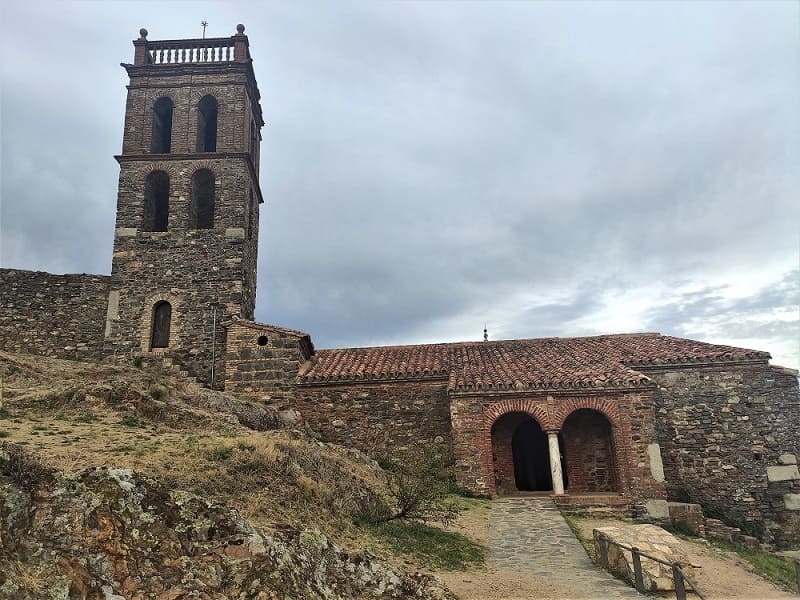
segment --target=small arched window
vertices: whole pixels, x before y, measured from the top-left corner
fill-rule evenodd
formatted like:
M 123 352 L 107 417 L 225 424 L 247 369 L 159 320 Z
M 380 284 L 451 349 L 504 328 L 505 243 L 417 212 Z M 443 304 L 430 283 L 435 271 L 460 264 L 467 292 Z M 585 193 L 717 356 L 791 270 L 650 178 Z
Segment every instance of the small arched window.
M 165 348 L 169 347 L 169 337 L 171 321 L 171 306 L 169 302 L 165 301 L 159 301 L 154 307 L 152 325 L 151 348 Z
M 169 207 L 169 195 L 170 183 L 169 176 L 163 171 L 153 171 L 147 177 L 145 181 L 144 200 L 144 206 L 142 226 L 142 230 L 147 231 L 167 231 Z
M 191 185 L 190 228 L 195 229 L 212 229 L 214 225 L 215 183 L 215 178 L 213 172 L 208 169 L 199 169 L 192 174 Z
M 173 101 L 168 97 L 162 97 L 155 101 L 153 108 L 152 123 L 151 153 L 171 153 L 171 139 L 173 112 Z
M 202 98 L 198 105 L 197 147 L 196 148 L 197 152 L 216 152 L 217 138 L 218 110 L 218 104 L 215 96 L 207 95 Z

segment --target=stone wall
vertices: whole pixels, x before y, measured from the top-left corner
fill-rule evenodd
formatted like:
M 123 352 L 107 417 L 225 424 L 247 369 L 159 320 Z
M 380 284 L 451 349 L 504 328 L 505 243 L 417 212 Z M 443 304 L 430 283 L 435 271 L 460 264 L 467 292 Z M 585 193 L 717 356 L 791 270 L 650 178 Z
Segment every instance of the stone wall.
M 227 333 L 225 390 L 242 397 L 256 398 L 270 404 L 280 404 L 284 401 L 290 401 L 294 398 L 295 380 L 301 366 L 309 357 L 311 352 L 310 339 L 304 334 L 269 325 L 249 321 L 235 320 L 226 325 Z
M 800 401 L 796 372 L 769 366 L 763 362 L 687 368 L 658 368 L 643 370 L 659 384 L 657 397 L 658 433 L 663 451 L 669 496 L 672 500 L 698 502 L 707 516 L 721 518 L 729 524 L 758 535 L 767 542 L 782 546 L 800 542 L 800 474 L 792 463 L 800 453 Z
M 58 275 L 41 272 L 10 269 L 0 269 L 0 350 L 52 356 L 61 358 L 87 360 L 99 358 L 104 354 L 103 338 L 108 300 L 109 276 L 78 274 Z
M 378 383 L 359 382 L 333 385 L 303 385 L 298 387 L 295 400 L 291 406 L 297 410 L 308 424 L 326 440 L 360 449 L 375 456 L 399 457 L 413 450 L 415 446 L 434 442 L 438 438 L 449 445 L 451 441 L 450 415 L 445 380 Z
M 131 79 L 128 89 L 122 155 L 118 157 L 120 172 L 111 287 L 117 305 L 106 340 L 118 355 L 141 355 L 148 364 L 168 357 L 202 382 L 221 388 L 225 372 L 226 329 L 221 324 L 234 318 L 249 319 L 254 318 L 260 190 L 256 170 L 261 121 L 257 91 L 249 62 L 238 63 L 125 66 Z M 145 181 L 154 170 L 166 173 L 169 181 L 167 231 L 145 231 Z M 210 229 L 193 228 L 190 209 L 193 173 L 206 168 L 214 174 L 213 225 Z M 171 144 L 168 152 L 151 154 L 153 104 L 167 96 L 173 103 Z M 198 105 L 205 95 L 213 95 L 218 105 L 216 152 L 198 152 Z M 165 349 L 151 343 L 152 316 L 157 303 L 168 301 L 172 308 L 169 342 Z

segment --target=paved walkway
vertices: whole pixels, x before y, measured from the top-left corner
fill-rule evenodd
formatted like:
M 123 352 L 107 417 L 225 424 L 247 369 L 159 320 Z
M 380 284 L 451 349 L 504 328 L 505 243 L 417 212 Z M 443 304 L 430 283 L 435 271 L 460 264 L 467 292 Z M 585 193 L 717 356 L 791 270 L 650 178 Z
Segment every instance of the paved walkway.
M 633 588 L 618 580 L 592 563 L 581 544 L 573 534 L 558 510 L 549 498 L 507 498 L 493 501 L 490 516 L 490 546 L 489 567 L 498 570 L 525 573 L 565 584 L 574 589 L 575 597 L 614 599 L 624 599 L 643 598 Z

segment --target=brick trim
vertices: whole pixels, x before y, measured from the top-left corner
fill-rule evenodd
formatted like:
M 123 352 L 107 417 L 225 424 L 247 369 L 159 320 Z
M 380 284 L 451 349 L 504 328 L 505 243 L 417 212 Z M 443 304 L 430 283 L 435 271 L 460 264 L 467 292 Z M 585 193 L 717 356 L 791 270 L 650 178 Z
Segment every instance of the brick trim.
M 559 403 L 553 416 L 555 430 L 560 431 L 563 427 L 564 423 L 569 416 L 577 410 L 586 409 L 594 410 L 600 413 L 608 419 L 612 427 L 612 430 L 619 428 L 619 412 L 618 403 L 608 398 L 588 397 L 582 397 L 580 398 L 570 398 Z
M 519 412 L 527 414 L 536 420 L 544 431 L 550 431 L 556 429 L 550 413 L 541 405 L 541 399 L 537 401 L 530 398 L 513 398 L 494 403 L 487 408 L 484 414 L 484 430 L 487 431 L 491 439 L 491 430 L 495 422 L 503 416 L 510 413 Z

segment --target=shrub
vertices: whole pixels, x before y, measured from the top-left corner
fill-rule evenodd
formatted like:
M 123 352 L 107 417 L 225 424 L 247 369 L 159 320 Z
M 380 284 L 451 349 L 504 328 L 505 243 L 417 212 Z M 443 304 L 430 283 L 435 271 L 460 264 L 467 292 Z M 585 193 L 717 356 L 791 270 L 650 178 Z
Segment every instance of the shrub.
M 451 457 L 443 445 L 429 445 L 420 447 L 403 462 L 384 461 L 386 482 L 390 497 L 390 504 L 376 503 L 366 518 L 374 522 L 384 522 L 396 520 L 419 521 L 423 522 L 436 521 L 445 524 L 451 523 L 457 515 L 457 508 L 450 498 L 450 484 L 452 477 Z
M 20 446 L 9 443 L 1 443 L 0 448 L 0 475 L 10 477 L 17 486 L 28 491 L 32 491 L 40 484 L 51 480 L 53 475 L 52 470 L 44 466 Z
M 139 355 L 137 355 L 133 357 L 132 362 L 135 368 L 141 368 L 143 363 L 143 357 Z

